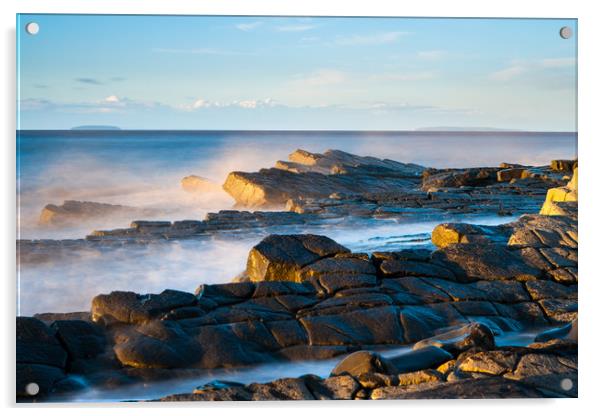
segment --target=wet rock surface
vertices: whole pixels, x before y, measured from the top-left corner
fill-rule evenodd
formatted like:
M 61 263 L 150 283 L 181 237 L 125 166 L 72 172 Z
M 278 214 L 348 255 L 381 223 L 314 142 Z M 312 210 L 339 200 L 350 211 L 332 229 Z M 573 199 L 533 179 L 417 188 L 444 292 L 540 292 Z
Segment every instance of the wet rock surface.
M 312 376 L 276 380 L 269 383 L 200 388 L 190 394 L 170 396 L 162 400 L 248 400 L 537 397 L 575 397 L 577 393 L 577 350 L 576 337 L 578 263 L 577 214 L 560 215 L 528 214 L 511 223 L 495 227 L 475 227 L 464 224 L 445 224 L 436 228 L 438 250 L 409 249 L 395 252 L 353 253 L 333 240 L 319 235 L 270 235 L 250 251 L 246 282 L 201 285 L 194 294 L 169 289 L 157 295 L 118 291 L 94 297 L 90 315 L 40 314 L 41 319 L 21 317 L 17 321 L 17 366 L 18 396 L 28 401 L 27 383 L 40 384 L 40 398 L 74 388 L 73 380 L 82 376 L 93 386 L 110 386 L 151 379 L 164 379 L 195 370 L 256 365 L 281 360 L 320 359 L 349 354 L 327 378 Z M 532 330 L 547 329 L 528 347 L 496 347 L 492 336 L 511 331 Z M 325 169 L 320 156 L 299 153 L 287 168 L 322 175 L 310 169 Z M 175 223 L 136 221 L 133 226 L 137 233 L 169 232 Z M 386 358 L 373 351 L 386 346 L 416 345 L 411 352 Z M 497 172 L 489 180 L 498 182 Z M 197 223 L 177 225 L 195 227 Z

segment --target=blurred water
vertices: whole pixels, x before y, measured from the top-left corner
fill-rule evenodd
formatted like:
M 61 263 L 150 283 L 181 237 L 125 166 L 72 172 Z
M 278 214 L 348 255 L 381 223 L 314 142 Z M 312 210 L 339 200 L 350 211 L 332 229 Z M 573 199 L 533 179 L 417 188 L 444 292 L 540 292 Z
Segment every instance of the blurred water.
M 441 168 L 446 167 L 494 166 L 502 162 L 542 165 L 556 158 L 572 158 L 576 156 L 576 133 L 478 132 L 299 132 L 145 131 L 20 131 L 17 135 L 17 172 L 19 200 L 20 238 L 79 238 L 95 229 L 107 229 L 127 226 L 131 218 L 105 218 L 88 222 L 70 229 L 51 229 L 39 227 L 37 223 L 42 208 L 49 203 L 59 204 L 69 199 L 119 204 L 158 209 L 158 214 L 147 219 L 200 219 L 208 212 L 231 207 L 234 201 L 223 191 L 194 196 L 181 190 L 179 182 L 182 177 L 193 174 L 205 177 L 221 185 L 230 171 L 253 171 L 274 165 L 276 160 L 287 159 L 289 153 L 298 148 L 319 152 L 334 148 L 361 155 L 367 155 Z
M 330 359 L 289 362 L 277 362 L 249 367 L 200 371 L 196 376 L 174 379 L 168 381 L 139 383 L 111 388 L 89 388 L 66 397 L 56 397 L 61 401 L 88 402 L 105 402 L 129 400 L 149 400 L 161 398 L 171 394 L 192 393 L 195 388 L 215 380 L 237 382 L 245 384 L 255 383 L 266 383 L 280 378 L 297 377 L 308 374 L 314 374 L 326 378 L 343 357 L 341 356 Z M 509 332 L 496 336 L 496 345 L 501 346 L 525 346 L 533 342 L 537 331 L 529 331 L 525 332 Z M 379 350 L 384 357 L 400 356 L 412 351 L 412 345 L 388 348 Z

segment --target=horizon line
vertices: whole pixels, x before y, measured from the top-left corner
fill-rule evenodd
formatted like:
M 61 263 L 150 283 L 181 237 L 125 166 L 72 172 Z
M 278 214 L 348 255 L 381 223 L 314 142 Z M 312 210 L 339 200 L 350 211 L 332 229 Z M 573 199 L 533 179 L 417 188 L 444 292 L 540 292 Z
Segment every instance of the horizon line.
M 143 129 L 135 128 L 131 129 L 117 128 L 78 129 L 74 128 L 66 128 L 62 129 L 16 129 L 16 132 L 39 131 L 58 131 L 81 132 L 141 132 L 164 131 L 197 132 L 305 132 L 309 133 L 316 132 L 326 132 L 359 133 L 365 132 L 376 133 L 466 133 L 560 133 L 565 134 L 567 133 L 578 134 L 577 130 L 573 131 L 567 130 L 533 130 L 493 129 L 465 129 L 467 130 L 457 129 L 446 130 L 444 129 L 410 129 L 406 130 L 402 129 L 398 130 L 391 129 L 383 130 L 363 130 L 357 129 L 353 130 L 335 129 L 171 129 L 167 128 L 155 129 Z

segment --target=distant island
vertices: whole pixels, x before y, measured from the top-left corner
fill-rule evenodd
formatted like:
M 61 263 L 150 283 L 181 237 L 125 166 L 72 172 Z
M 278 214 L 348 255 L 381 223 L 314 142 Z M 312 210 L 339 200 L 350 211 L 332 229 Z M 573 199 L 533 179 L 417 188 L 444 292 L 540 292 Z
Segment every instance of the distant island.
M 122 129 L 116 126 L 102 125 L 83 125 L 81 126 L 72 127 L 71 130 L 120 130 Z
M 498 131 L 501 132 L 518 131 L 522 131 L 517 129 L 508 129 L 488 127 L 463 127 L 441 126 L 435 127 L 425 127 L 414 129 L 417 131 L 426 131 L 443 132 L 460 131 L 464 132 L 468 131 L 475 132 L 494 132 Z

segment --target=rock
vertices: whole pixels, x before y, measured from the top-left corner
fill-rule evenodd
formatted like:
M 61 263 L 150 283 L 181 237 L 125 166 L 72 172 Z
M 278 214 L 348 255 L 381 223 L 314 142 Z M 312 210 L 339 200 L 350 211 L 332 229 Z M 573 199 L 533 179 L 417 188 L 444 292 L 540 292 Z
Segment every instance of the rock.
M 205 391 L 214 390 L 226 389 L 234 387 L 242 387 L 246 386 L 242 383 L 223 380 L 213 380 L 210 382 L 202 385 L 195 388 L 193 392 L 195 394 L 199 394 Z
M 327 237 L 309 234 L 301 235 L 271 235 L 265 238 L 250 251 L 247 263 L 247 273 L 251 280 L 255 281 L 270 280 L 286 280 L 296 282 L 301 282 L 300 272 L 302 268 L 323 258 L 330 257 L 340 253 L 346 253 L 350 251 Z
M 464 357 L 457 363 L 456 368 L 461 371 L 468 372 L 481 373 L 498 376 L 513 371 L 514 368 L 518 359 L 517 354 L 509 351 L 482 351 Z
M 33 317 L 40 320 L 49 325 L 58 320 L 74 320 L 91 321 L 91 315 L 89 311 L 81 312 L 57 313 L 43 313 L 35 314 Z
M 201 345 L 188 335 L 174 321 L 153 321 L 138 326 L 132 329 L 127 329 L 119 334 L 114 350 L 116 357 L 123 365 L 138 368 L 186 368 L 196 366 L 204 357 L 205 352 Z
M 302 379 L 292 378 L 282 378 L 266 384 L 253 383 L 247 386 L 247 390 L 251 392 L 251 400 L 257 401 L 272 400 L 313 400 L 314 397 Z
M 16 392 L 17 398 L 26 398 L 34 401 L 38 398 L 42 398 L 50 393 L 57 382 L 65 378 L 65 374 L 63 370 L 54 366 L 50 366 L 41 364 L 23 363 L 16 362 Z M 37 385 L 38 391 L 32 385 L 28 391 L 28 386 L 33 384 Z
M 327 275 L 324 275 L 319 278 L 320 285 L 326 289 L 329 294 L 333 294 L 339 290 L 364 287 L 371 287 L 376 286 L 378 281 L 376 275 L 366 274 L 331 274 Z
M 525 173 L 529 171 L 524 168 L 508 168 L 506 169 L 502 169 L 497 172 L 497 178 L 498 182 L 509 182 L 513 179 L 521 179 Z
M 555 171 L 568 172 L 572 172 L 578 161 L 574 160 L 552 160 L 550 164 L 550 168 Z
M 540 212 L 541 215 L 562 215 L 565 213 L 572 214 L 572 211 L 576 209 L 569 205 L 565 206 L 564 203 L 578 202 L 578 169 L 575 168 L 572 178 L 568 184 L 563 187 L 552 188 L 548 190 L 545 201 Z
M 576 285 L 566 286 L 552 281 L 542 280 L 531 281 L 525 282 L 525 286 L 533 300 L 538 301 L 544 299 L 553 299 L 557 298 L 570 299 L 577 299 L 577 289 Z
M 360 384 L 352 377 L 348 375 L 340 375 L 327 378 L 323 380 L 314 376 L 304 377 L 304 380 L 307 386 L 317 400 L 349 400 L 353 399 L 355 394 L 360 388 Z
M 541 271 L 529 265 L 518 255 L 502 246 L 494 244 L 481 244 L 470 243 L 466 244 L 456 244 L 448 246 L 433 253 L 433 259 L 438 262 L 454 267 L 457 276 L 460 273 L 471 280 L 518 280 L 520 281 L 537 279 L 541 275 Z
M 278 351 L 278 357 L 281 357 L 287 360 L 294 361 L 321 360 L 328 359 L 345 354 L 349 352 L 349 347 L 345 346 L 321 346 L 299 345 L 289 347 Z
M 454 330 L 442 333 L 433 337 L 422 340 L 414 344 L 414 349 L 419 349 L 431 345 L 444 349 L 454 355 L 458 354 L 472 348 L 476 348 L 488 350 L 495 348 L 495 342 L 494 335 L 490 328 L 481 323 L 472 323 Z
M 467 169 L 454 169 L 436 170 L 433 172 L 425 172 L 422 184 L 422 189 L 426 191 L 439 188 L 457 188 L 463 186 L 485 186 L 497 182 L 497 172 L 501 169 L 497 168 L 469 168 Z
M 323 315 L 303 317 L 299 320 L 308 333 L 311 345 L 362 345 L 403 343 L 403 333 L 399 321 L 397 308 L 387 306 L 375 308 L 366 309 L 335 315 Z
M 223 187 L 237 202 L 239 206 L 257 207 L 266 206 L 283 206 L 290 200 L 314 198 L 326 198 L 333 194 L 358 194 L 369 191 L 396 191 L 402 188 L 410 188 L 418 179 L 424 168 L 417 165 L 407 164 L 367 157 L 360 157 L 336 150 L 330 150 L 321 155 L 303 151 L 294 153 L 291 157 L 305 163 L 295 162 L 278 162 L 276 168 L 264 169 L 254 173 L 234 172 L 229 174 Z
M 350 375 L 356 377 L 368 373 L 395 374 L 397 370 L 388 361 L 380 355 L 380 354 L 368 351 L 358 351 L 349 355 L 339 362 L 331 372 L 330 376 Z
M 304 267 L 298 274 L 300 279 L 304 281 L 314 277 L 334 275 L 376 275 L 376 269 L 370 261 L 362 259 L 354 258 L 340 257 L 336 256 L 319 260 Z
M 56 335 L 68 352 L 70 359 L 83 359 L 92 358 L 104 352 L 107 346 L 107 341 L 104 331 L 98 326 L 88 321 L 76 320 L 59 320 L 52 323 L 52 328 L 56 331 Z
M 440 278 L 451 280 L 455 280 L 455 276 L 453 272 L 446 268 L 439 265 L 425 262 L 408 261 L 398 260 L 384 260 L 380 266 L 380 270 L 384 278 L 396 277 L 415 276 L 442 277 Z
M 429 369 L 427 370 L 423 370 L 412 372 L 407 373 L 399 374 L 397 378 L 397 385 L 401 386 L 405 386 L 418 385 L 424 383 L 436 382 L 443 381 L 442 375 L 438 371 Z
M 116 291 L 106 295 L 98 295 L 92 301 L 92 317 L 93 321 L 108 324 L 113 322 L 136 323 L 143 323 L 155 318 L 163 313 L 179 307 L 193 305 L 197 302 L 194 295 L 188 293 L 168 289 L 159 294 L 141 295 L 131 292 L 124 292 Z
M 577 316 L 578 307 L 577 300 L 565 299 L 546 299 L 539 301 L 539 304 L 548 318 L 553 322 L 569 322 L 576 318 Z
M 67 357 L 67 353 L 55 336 L 54 331 L 41 321 L 35 318 L 25 317 L 16 317 L 16 359 L 17 363 L 36 364 L 61 368 L 65 368 Z
M 536 388 L 530 387 L 515 381 L 496 377 L 487 379 L 467 379 L 451 383 L 447 382 L 424 383 L 417 386 L 395 386 L 378 388 L 373 391 L 371 395 L 371 399 L 379 400 L 408 399 L 483 399 L 488 398 L 492 399 L 525 398 L 535 398 L 550 397 Z
M 564 358 L 550 354 L 539 354 L 533 353 L 522 356 L 513 372 L 505 375 L 507 379 L 519 380 L 524 383 L 558 395 L 567 395 L 571 397 L 577 397 L 577 369 L 576 356 Z
M 498 242 L 506 243 L 508 236 L 498 227 L 492 227 L 461 223 L 446 223 L 438 225 L 434 228 L 431 237 L 433 244 L 439 248 L 444 248 L 451 244 L 463 243 Z
M 194 175 L 190 175 L 185 177 L 181 180 L 181 185 L 182 189 L 188 192 L 193 193 L 201 193 L 216 192 L 221 191 L 221 187 L 217 184 L 209 180 L 209 179 Z
M 465 320 L 451 305 L 444 305 L 438 309 L 435 304 L 430 307 L 426 306 L 409 306 L 403 307 L 400 313 L 400 320 L 403 327 L 405 339 L 407 343 L 415 342 L 434 336 L 437 330 L 455 325 Z M 449 315 L 449 312 L 456 313 L 453 315 Z M 445 306 L 450 309 L 444 310 Z
M 188 402 L 193 401 L 248 401 L 252 400 L 252 395 L 245 387 L 237 386 L 218 389 L 196 390 L 193 394 L 177 394 L 164 397 L 159 400 L 163 402 L 175 402 L 184 401 Z
M 453 358 L 452 355 L 443 349 L 435 346 L 430 345 L 396 356 L 388 357 L 389 362 L 395 369 L 397 373 L 407 373 L 431 368 L 435 368 L 441 364 Z
M 267 322 L 266 325 L 274 338 L 282 348 L 298 345 L 304 345 L 308 343 L 308 338 L 306 332 L 297 320 L 278 320 L 280 321 Z
M 39 223 L 43 225 L 62 226 L 76 224 L 82 221 L 98 218 L 105 218 L 111 216 L 127 217 L 149 215 L 156 213 L 156 211 L 147 209 L 142 209 L 133 207 L 94 202 L 67 200 L 61 205 L 48 204 L 43 209 L 40 215 Z

